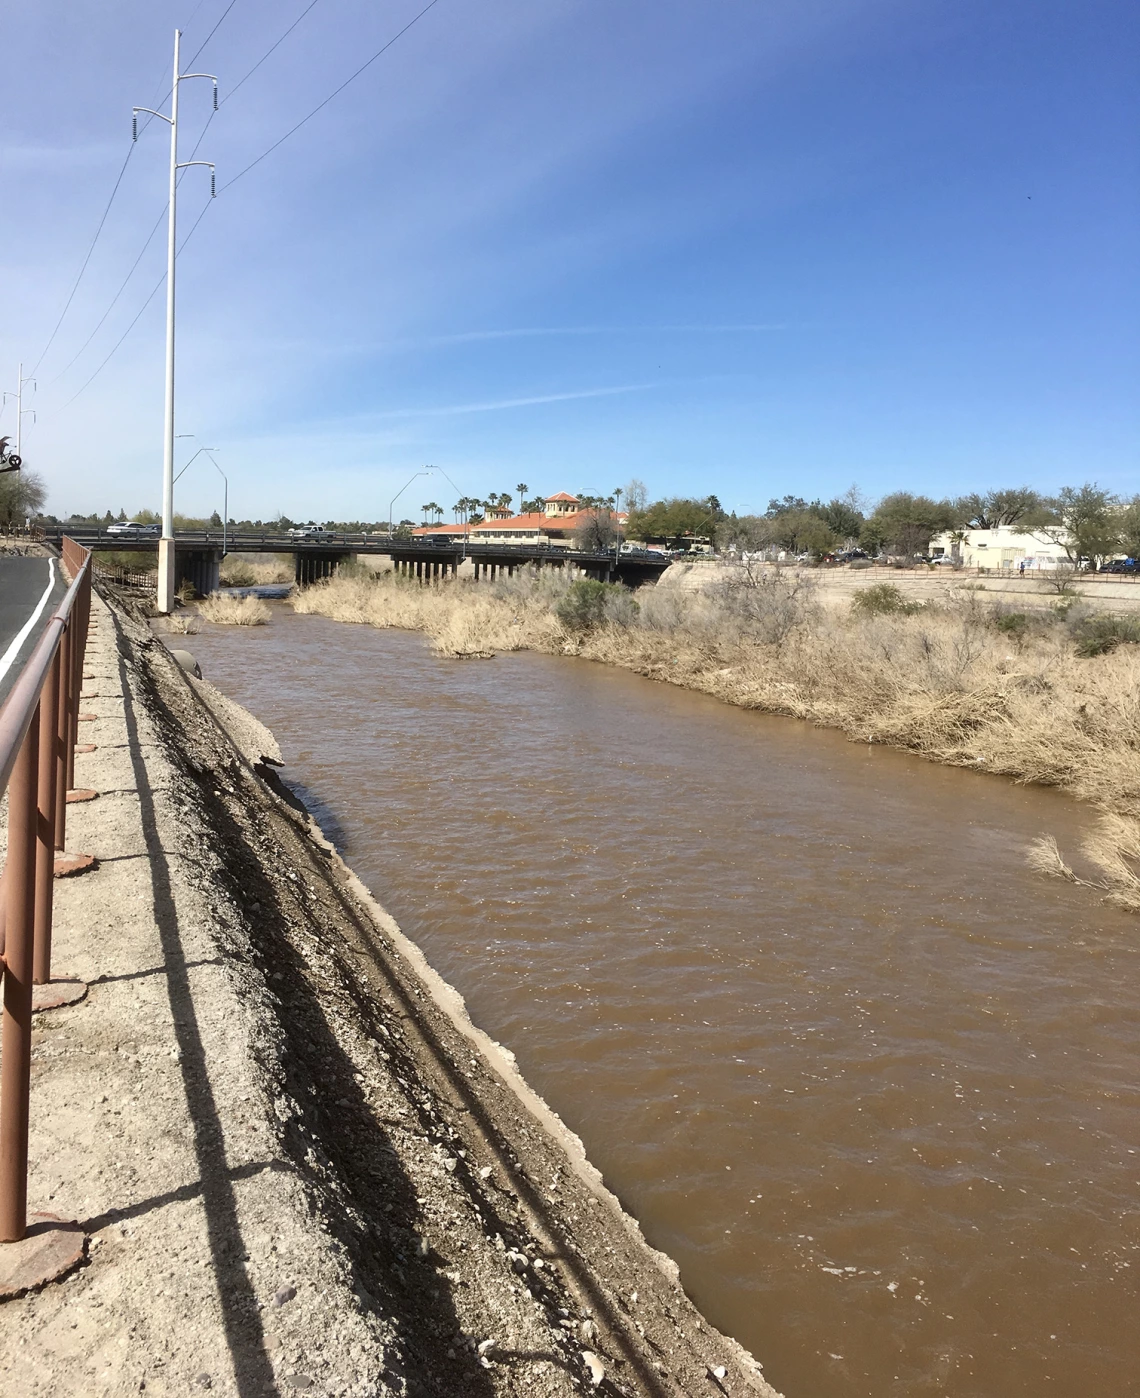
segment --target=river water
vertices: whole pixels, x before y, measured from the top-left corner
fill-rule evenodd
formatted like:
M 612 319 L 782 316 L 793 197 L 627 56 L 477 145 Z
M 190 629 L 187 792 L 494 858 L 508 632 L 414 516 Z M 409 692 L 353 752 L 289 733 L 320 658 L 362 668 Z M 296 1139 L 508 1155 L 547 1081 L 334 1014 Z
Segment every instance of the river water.
M 474 1020 L 516 1052 L 521 1070 L 575 1131 L 652 1242 L 679 1261 L 684 1286 L 714 1323 L 750 1347 L 788 1398 L 947 1394 L 969 1398 L 1140 1393 L 1140 1326 L 1136 1325 L 1140 1195 L 1140 921 L 1099 905 L 1088 892 L 1029 874 L 1022 860 L 1027 841 L 1048 830 L 1072 851 L 1092 816 L 1062 796 L 932 764 L 580 661 L 522 654 L 468 663 L 435 658 L 421 636 L 345 625 L 275 607 L 273 624 L 255 631 L 208 628 L 189 642 L 207 677 L 262 718 L 279 736 L 290 779 L 304 784 L 357 872 L 467 1001 Z

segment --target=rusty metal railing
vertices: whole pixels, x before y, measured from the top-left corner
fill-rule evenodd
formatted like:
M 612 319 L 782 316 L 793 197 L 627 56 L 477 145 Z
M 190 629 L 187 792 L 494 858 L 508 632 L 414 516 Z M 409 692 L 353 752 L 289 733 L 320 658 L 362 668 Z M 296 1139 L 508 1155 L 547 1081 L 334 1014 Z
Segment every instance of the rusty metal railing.
M 0 1062 L 0 1243 L 21 1241 L 27 1230 L 27 1181 L 33 985 L 50 982 L 55 850 L 64 848 L 67 792 L 72 783 L 83 662 L 90 614 L 91 584 L 90 553 L 66 537 L 62 542 L 62 560 L 72 585 L 49 619 L 0 711 L 0 791 L 8 790 L 8 847 L 0 893 L 0 968 L 3 978 Z

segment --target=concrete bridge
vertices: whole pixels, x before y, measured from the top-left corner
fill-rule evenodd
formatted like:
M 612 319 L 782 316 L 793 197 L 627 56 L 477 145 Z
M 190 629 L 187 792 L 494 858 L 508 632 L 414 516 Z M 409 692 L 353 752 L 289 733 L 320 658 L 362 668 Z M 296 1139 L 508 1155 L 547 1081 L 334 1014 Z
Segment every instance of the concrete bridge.
M 439 542 L 372 535 L 330 534 L 318 540 L 294 539 L 272 530 L 255 533 L 227 533 L 223 545 L 228 553 L 294 554 L 296 582 L 303 586 L 331 575 L 341 563 L 354 559 L 389 558 L 395 571 L 427 581 L 456 573 L 463 564 L 472 563 L 475 577 L 493 580 L 501 574 L 512 575 L 524 564 L 573 568 L 583 576 L 637 587 L 660 576 L 671 560 L 665 556 L 584 552 L 541 545 L 506 545 L 462 540 Z M 202 596 L 218 589 L 223 548 L 222 530 L 178 532 L 175 537 L 176 585 L 189 581 Z M 157 536 L 108 534 L 105 529 L 68 527 L 44 530 L 46 539 L 57 544 L 65 534 L 87 549 L 137 553 L 155 553 Z

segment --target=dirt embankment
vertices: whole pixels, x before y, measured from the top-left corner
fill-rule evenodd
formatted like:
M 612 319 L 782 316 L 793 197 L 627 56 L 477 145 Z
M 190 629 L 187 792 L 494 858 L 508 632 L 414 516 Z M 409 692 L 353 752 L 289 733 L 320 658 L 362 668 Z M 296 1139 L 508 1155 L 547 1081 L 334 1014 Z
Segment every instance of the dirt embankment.
M 579 1143 L 520 1080 L 507 1053 L 469 1025 L 460 998 L 434 975 L 262 762 L 273 742 L 255 721 L 182 672 L 140 617 L 97 600 L 85 708 L 99 717 L 83 726 L 97 750 L 80 758 L 79 783 L 99 789 L 99 800 L 74 809 L 68 847 L 91 849 L 102 861 L 96 873 L 60 885 L 55 966 L 93 981 L 87 1002 L 38 1020 L 33 1070 L 32 1206 L 82 1218 L 93 1240 L 88 1264 L 66 1282 L 8 1304 L 0 1331 L 5 1390 L 23 1395 L 273 1393 L 491 1398 L 504 1394 L 773 1395 L 750 1356 L 708 1326 L 585 1159 Z

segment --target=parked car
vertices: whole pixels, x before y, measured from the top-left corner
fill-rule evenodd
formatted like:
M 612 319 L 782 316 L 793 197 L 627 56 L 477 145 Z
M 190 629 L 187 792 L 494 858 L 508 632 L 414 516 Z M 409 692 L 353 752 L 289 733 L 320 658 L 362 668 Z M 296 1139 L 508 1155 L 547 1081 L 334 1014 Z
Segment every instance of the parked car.
M 1124 574 L 1135 574 L 1140 572 L 1140 567 L 1137 560 L 1132 558 L 1115 559 L 1101 565 L 1098 571 L 1103 573 Z
M 949 554 L 942 554 L 933 557 L 930 561 L 935 565 L 948 565 L 953 566 L 955 562 L 954 557 Z
M 108 535 L 123 536 L 160 535 L 162 530 L 158 524 L 145 524 L 135 521 L 117 522 L 108 525 L 105 531 Z
M 869 556 L 866 551 L 858 548 L 837 551 L 834 555 L 834 561 L 838 563 L 848 563 L 860 559 L 867 559 Z

